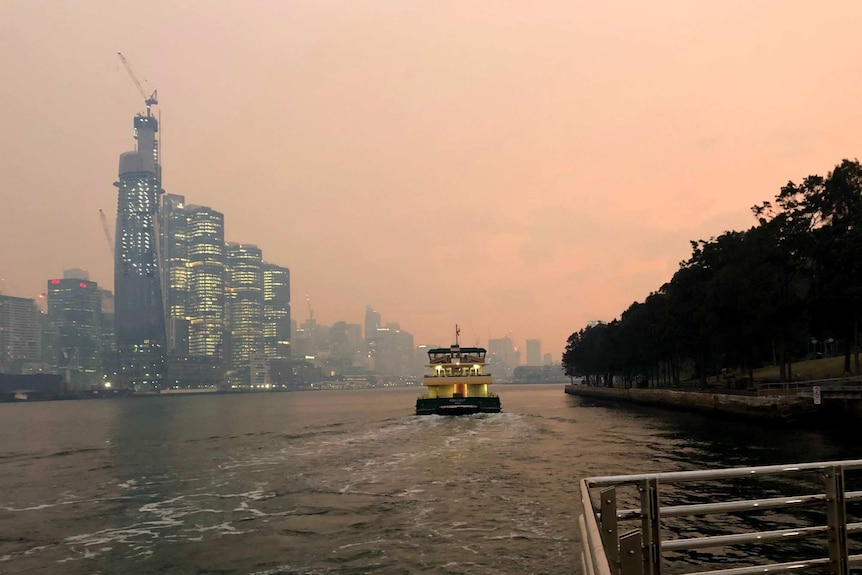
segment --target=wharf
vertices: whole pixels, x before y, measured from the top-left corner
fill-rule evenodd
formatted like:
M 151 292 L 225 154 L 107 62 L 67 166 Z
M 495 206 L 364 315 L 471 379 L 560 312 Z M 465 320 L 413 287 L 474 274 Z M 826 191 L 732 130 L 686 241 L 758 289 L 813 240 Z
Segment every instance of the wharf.
M 577 384 L 565 386 L 565 393 L 571 395 L 590 399 L 616 401 L 655 406 L 732 417 L 782 423 L 806 420 L 818 415 L 819 411 L 810 397 L 791 395 L 760 396 L 737 393 L 720 393 L 711 391 L 652 388 L 623 388 L 597 387 Z

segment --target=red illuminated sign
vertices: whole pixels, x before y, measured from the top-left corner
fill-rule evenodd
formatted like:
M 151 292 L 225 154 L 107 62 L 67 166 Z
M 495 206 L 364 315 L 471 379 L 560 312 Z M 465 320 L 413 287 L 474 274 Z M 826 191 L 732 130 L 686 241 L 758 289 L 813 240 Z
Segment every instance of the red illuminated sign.
M 87 284 L 82 282 L 78 285 L 82 288 L 87 288 Z
M 52 281 L 51 279 L 51 283 L 55 285 L 61 283 L 61 280 L 57 279 L 53 279 Z

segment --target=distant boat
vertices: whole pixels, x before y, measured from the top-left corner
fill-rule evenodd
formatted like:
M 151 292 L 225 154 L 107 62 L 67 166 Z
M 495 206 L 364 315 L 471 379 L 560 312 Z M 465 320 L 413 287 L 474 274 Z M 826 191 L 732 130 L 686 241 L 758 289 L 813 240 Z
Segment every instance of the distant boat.
M 423 383 L 427 392 L 416 400 L 416 415 L 460 415 L 476 413 L 497 413 L 501 411 L 501 404 L 498 396 L 488 391 L 488 387 L 492 384 L 491 375 L 484 373 L 486 349 L 479 347 L 460 347 L 458 340 L 460 330 L 456 324 L 456 333 L 455 344 L 447 348 L 437 348 L 428 350 L 430 374 L 424 376 Z

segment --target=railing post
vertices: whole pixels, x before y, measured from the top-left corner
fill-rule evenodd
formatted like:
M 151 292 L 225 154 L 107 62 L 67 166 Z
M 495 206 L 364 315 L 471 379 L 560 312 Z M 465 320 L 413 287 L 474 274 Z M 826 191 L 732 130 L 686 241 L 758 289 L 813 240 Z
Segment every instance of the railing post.
M 638 486 L 641 496 L 642 529 L 643 575 L 660 575 L 661 570 L 660 561 L 660 513 L 658 487 L 658 479 L 653 477 L 641 481 Z
M 620 575 L 643 575 L 644 562 L 643 559 L 643 541 L 640 529 L 626 533 L 619 538 L 620 544 Z
M 617 500 L 615 487 L 609 487 L 600 491 L 601 533 L 602 543 L 607 557 L 613 573 L 618 575 L 620 571 L 620 557 L 618 531 L 617 516 Z
M 848 558 L 844 476 L 842 467 L 828 467 L 823 474 L 825 485 L 827 513 L 828 539 L 830 562 L 830 571 L 832 575 L 848 575 L 849 571 Z

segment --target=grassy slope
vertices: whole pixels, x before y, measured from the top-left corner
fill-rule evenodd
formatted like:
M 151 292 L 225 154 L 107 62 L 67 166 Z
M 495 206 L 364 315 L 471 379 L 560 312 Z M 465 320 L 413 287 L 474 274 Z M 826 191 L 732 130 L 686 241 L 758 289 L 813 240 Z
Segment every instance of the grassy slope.
M 793 379 L 809 380 L 814 379 L 826 379 L 844 376 L 844 356 L 838 357 L 831 357 L 805 361 L 792 364 Z M 779 377 L 779 370 L 778 366 L 770 366 L 754 371 L 754 381 L 778 381 Z M 853 359 L 851 356 L 851 368 L 853 365 Z

